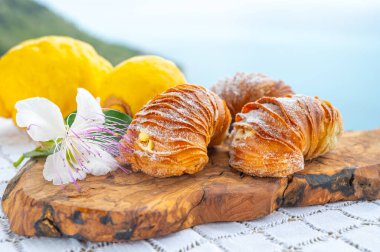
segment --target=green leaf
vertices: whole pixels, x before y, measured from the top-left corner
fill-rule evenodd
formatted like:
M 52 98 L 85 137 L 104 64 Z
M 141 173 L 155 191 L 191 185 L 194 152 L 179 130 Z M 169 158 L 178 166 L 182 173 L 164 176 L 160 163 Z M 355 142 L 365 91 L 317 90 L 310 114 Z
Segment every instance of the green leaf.
M 127 129 L 132 120 L 132 118 L 128 115 L 122 112 L 116 110 L 110 109 L 105 109 L 107 110 L 102 110 L 106 117 L 105 126 L 106 128 L 108 123 L 108 125 L 112 125 L 119 130 L 115 130 L 119 132 L 113 132 L 116 133 L 125 132 Z M 120 141 L 120 136 L 116 136 L 112 138 L 116 141 Z M 102 133 L 105 135 L 111 136 L 111 134 L 104 132 L 106 133 Z
M 66 123 L 70 128 L 73 123 L 76 117 L 76 113 L 78 112 L 75 111 L 73 112 L 66 117 L 65 120 Z
M 117 110 L 109 109 L 103 109 L 103 113 L 105 114 L 106 118 L 106 125 L 108 121 L 109 122 L 115 122 L 117 123 L 126 125 L 131 123 L 132 119 L 129 115 L 124 113 Z M 73 123 L 75 119 L 77 111 L 73 112 L 65 118 L 66 123 L 70 128 Z M 122 128 L 122 126 L 119 127 Z
M 123 127 L 122 125 L 129 125 L 131 123 L 132 119 L 129 115 L 124 113 L 117 110 L 110 109 L 109 109 L 102 110 L 106 117 L 106 125 L 108 121 L 109 122 L 114 122 L 122 124 L 120 127 L 120 128 L 124 128 Z

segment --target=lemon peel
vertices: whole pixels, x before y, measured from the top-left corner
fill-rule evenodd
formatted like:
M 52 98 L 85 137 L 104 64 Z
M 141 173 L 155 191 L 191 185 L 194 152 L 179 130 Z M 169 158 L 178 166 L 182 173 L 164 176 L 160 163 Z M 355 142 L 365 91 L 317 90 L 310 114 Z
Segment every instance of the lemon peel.
M 16 113 L 14 106 L 17 101 L 35 96 L 44 97 L 52 101 L 60 107 L 64 116 L 75 110 L 75 98 L 78 87 L 85 88 L 95 95 L 100 92 L 99 89 L 104 77 L 112 70 L 112 65 L 105 59 L 98 54 L 92 46 L 84 42 L 69 37 L 57 36 L 47 36 L 39 38 L 25 41 L 9 50 L 0 60 L 0 115 L 7 117 L 14 117 Z
M 8 113 L 5 109 L 3 102 L 3 101 L 0 97 L 0 116 L 3 117 L 10 117 L 10 113 Z
M 137 112 L 151 99 L 169 88 L 177 85 L 186 83 L 186 80 L 183 74 L 177 66 L 172 62 L 158 56 L 149 55 L 133 57 L 121 63 L 113 69 L 111 73 L 107 75 L 101 88 L 102 92 L 100 95 L 105 104 L 112 106 L 108 101 L 109 98 L 115 99 L 115 97 L 121 100 L 129 106 L 133 115 Z M 116 104 L 120 108 L 121 108 L 120 104 Z M 115 105 L 113 108 L 117 108 Z

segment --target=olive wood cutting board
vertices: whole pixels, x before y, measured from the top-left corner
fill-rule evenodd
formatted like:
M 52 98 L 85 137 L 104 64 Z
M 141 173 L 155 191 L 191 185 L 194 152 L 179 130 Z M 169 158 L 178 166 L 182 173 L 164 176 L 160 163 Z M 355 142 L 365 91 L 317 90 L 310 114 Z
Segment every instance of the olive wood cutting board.
M 127 174 L 120 170 L 102 177 L 88 176 L 85 181 L 79 181 L 80 191 L 72 184 L 65 187 L 55 186 L 43 179 L 42 174 L 44 159 L 36 159 L 29 161 L 9 183 L 2 199 L 2 206 L 9 219 L 11 230 L 17 234 L 30 236 L 71 237 L 84 240 L 97 241 L 120 241 L 135 240 L 161 236 L 199 224 L 222 221 L 239 221 L 256 219 L 267 215 L 281 207 L 306 206 L 344 200 L 372 200 L 380 198 L 380 129 L 371 131 L 361 131 L 345 133 L 336 149 L 325 155 L 307 163 L 304 170 L 286 178 L 258 178 L 245 175 L 230 168 L 228 164 L 228 149 L 224 146 L 209 150 L 210 161 L 206 168 L 197 174 L 171 178 L 154 178 L 141 173 Z

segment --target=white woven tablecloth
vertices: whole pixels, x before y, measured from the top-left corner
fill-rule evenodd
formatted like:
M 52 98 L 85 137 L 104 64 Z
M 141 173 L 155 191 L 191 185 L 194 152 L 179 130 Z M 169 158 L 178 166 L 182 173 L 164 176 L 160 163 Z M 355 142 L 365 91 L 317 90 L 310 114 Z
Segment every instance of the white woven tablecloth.
M 40 252 L 47 251 L 173 251 L 205 251 L 209 252 L 218 251 L 342 251 L 346 252 L 357 251 L 380 251 L 380 200 L 370 202 L 342 202 L 319 206 L 300 208 L 284 208 L 262 219 L 254 221 L 221 223 L 215 223 L 197 226 L 193 228 L 184 230 L 161 238 L 118 244 L 82 242 L 74 239 L 30 238 L 19 236 L 10 231 L 8 221 L 1 209 L 0 214 L 0 251 L 36 251 Z M 0 118 L 0 196 L 2 196 L 8 181 L 16 174 L 17 170 L 11 166 L 11 162 L 17 159 L 21 153 L 33 149 L 33 144 L 26 135 L 13 126 L 12 121 Z

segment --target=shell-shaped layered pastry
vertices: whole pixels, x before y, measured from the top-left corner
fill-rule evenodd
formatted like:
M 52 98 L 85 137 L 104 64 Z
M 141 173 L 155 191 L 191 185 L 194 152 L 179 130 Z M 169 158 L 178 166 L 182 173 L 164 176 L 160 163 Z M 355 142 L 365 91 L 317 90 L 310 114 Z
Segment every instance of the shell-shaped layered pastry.
M 332 106 L 329 102 L 316 98 L 300 95 L 296 95 L 291 97 L 277 98 L 264 97 L 255 102 L 249 103 L 244 106 L 241 112 L 236 115 L 235 121 L 231 135 L 230 154 L 230 165 L 236 169 L 250 175 L 276 177 L 283 177 L 298 171 L 304 169 L 304 160 L 312 159 L 324 154 L 335 147 L 338 141 L 338 137 L 343 133 L 343 125 L 341 116 L 338 110 Z
M 253 102 L 263 97 L 283 97 L 288 96 L 293 94 L 291 87 L 287 85 L 281 80 L 274 80 L 265 75 L 258 73 L 254 73 L 248 74 L 238 72 L 233 77 L 222 80 L 216 83 L 211 89 L 213 91 L 217 94 L 224 100 L 225 100 L 233 118 L 234 118 L 237 113 L 239 113 L 244 105 L 249 102 Z
M 169 89 L 165 92 L 155 97 L 140 111 L 135 116 L 127 132 L 120 143 L 120 151 L 121 155 L 119 159 L 124 163 L 130 164 L 134 171 L 141 171 L 152 176 L 159 177 L 163 177 L 178 176 L 184 174 L 192 174 L 202 170 L 208 161 L 207 150 L 207 146 L 220 144 L 224 139 L 228 130 L 231 120 L 230 113 L 224 101 L 214 93 L 202 87 L 193 85 L 184 84 Z

